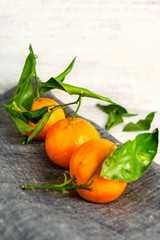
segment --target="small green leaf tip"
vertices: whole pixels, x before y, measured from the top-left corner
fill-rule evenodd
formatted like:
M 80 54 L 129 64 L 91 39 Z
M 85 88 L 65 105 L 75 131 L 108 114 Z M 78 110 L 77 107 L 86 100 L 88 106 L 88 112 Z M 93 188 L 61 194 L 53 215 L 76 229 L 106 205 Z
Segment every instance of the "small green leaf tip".
M 23 139 L 18 142 L 23 145 L 25 145 L 27 142 L 27 138 Z
M 76 58 L 77 57 L 75 57 L 67 68 L 60 74 L 55 78 L 57 80 L 63 82 L 67 74 L 68 75 L 70 73 L 73 68 Z
M 149 130 L 152 122 L 154 118 L 155 114 L 155 112 L 152 112 L 148 114 L 145 119 L 140 120 L 136 123 L 131 122 L 126 125 L 123 129 L 123 131 L 140 131 Z
M 32 54 L 34 54 L 33 51 L 32 45 L 30 43 L 29 45 L 29 49 Z

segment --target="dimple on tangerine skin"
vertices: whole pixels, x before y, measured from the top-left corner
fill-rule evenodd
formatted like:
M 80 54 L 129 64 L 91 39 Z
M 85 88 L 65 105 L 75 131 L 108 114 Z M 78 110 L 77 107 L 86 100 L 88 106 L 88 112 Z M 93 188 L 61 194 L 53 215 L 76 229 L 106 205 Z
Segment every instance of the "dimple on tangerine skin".
M 110 149 L 113 144 L 113 143 L 105 139 L 95 139 L 87 142 L 80 146 L 73 154 L 70 161 L 70 175 L 72 179 L 73 175 L 76 179 L 76 185 L 84 184 L 89 178 L 91 176 L 102 159 L 106 151 Z M 93 184 L 88 186 L 94 190 L 90 191 L 81 189 L 77 189 L 77 191 L 81 197 L 89 201 L 97 203 L 106 203 L 114 200 L 120 196 L 125 189 L 127 184 L 126 182 L 119 181 L 106 179 L 102 177 L 93 182 Z M 95 179 L 99 176 L 101 169 L 101 167 L 100 167 L 94 177 Z M 112 151 L 114 151 L 116 147 L 114 146 L 108 155 L 109 156 L 110 155 Z
M 83 119 L 79 118 L 74 118 L 74 120 L 72 124 L 70 124 L 71 118 L 66 118 L 59 121 L 52 126 L 49 130 L 46 137 L 45 142 L 46 151 L 50 159 L 56 164 L 64 168 L 68 168 L 71 156 L 76 149 L 85 142 L 91 139 L 98 139 L 100 138 L 98 133 L 94 126 L 92 125 L 87 121 Z
M 65 118 L 65 114 L 62 108 L 58 108 L 52 113 L 47 123 L 43 129 L 41 131 L 35 138 L 35 139 L 40 140 L 44 140 L 48 131 L 49 128 L 56 122 L 60 120 Z M 36 100 L 38 99 L 36 98 L 35 97 L 32 107 L 31 111 L 39 109 L 45 106 L 54 105 L 59 105 L 55 100 L 48 98 L 40 98 L 40 100 Z M 29 125 L 34 126 L 38 125 L 31 122 L 29 122 Z M 32 133 L 30 133 L 26 135 L 28 136 Z

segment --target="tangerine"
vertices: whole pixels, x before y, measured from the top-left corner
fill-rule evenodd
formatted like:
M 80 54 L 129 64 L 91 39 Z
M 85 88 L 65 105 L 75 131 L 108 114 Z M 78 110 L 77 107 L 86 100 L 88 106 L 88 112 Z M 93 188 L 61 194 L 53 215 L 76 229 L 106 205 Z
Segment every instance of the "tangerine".
M 65 114 L 62 108 L 58 108 L 52 113 L 47 123 L 43 129 L 41 131 L 35 138 L 35 139 L 40 140 L 44 140 L 48 131 L 49 128 L 56 122 L 60 120 L 65 118 Z M 59 105 L 55 100 L 48 98 L 40 98 L 40 100 L 39 100 L 36 98 L 35 97 L 31 110 L 33 111 L 41 108 L 45 106 L 54 105 Z M 38 125 L 31 122 L 29 122 L 29 125 L 34 126 Z M 28 137 L 31 133 L 31 132 L 27 134 Z
M 98 139 L 100 138 L 98 133 L 94 126 L 92 124 L 85 120 L 80 118 L 74 118 L 73 122 L 71 124 L 71 118 L 65 118 L 55 123 L 48 131 L 47 136 L 46 134 L 45 145 L 46 151 L 50 159 L 56 164 L 64 168 L 68 168 L 69 167 L 69 163 L 71 156 L 76 149 L 85 142 L 92 139 Z
M 113 143 L 105 139 L 95 139 L 87 142 L 80 146 L 73 154 L 70 160 L 70 173 L 71 179 L 74 175 L 76 181 L 75 185 L 78 185 L 85 184 L 87 181 L 92 175 L 96 169 L 98 165 L 103 158 L 107 150 L 111 149 L 107 155 L 107 157 L 115 150 L 116 146 L 113 146 Z M 128 183 L 120 181 L 114 180 L 110 180 L 103 177 L 99 177 L 100 172 L 102 167 L 102 164 L 98 169 L 96 173 L 91 180 L 95 179 L 95 181 L 93 181 L 89 187 L 93 189 L 93 191 L 86 190 L 84 189 L 76 189 L 79 195 L 83 198 L 89 201 L 99 203 L 104 203 L 109 202 L 114 200 L 120 196 L 124 190 L 127 184 Z

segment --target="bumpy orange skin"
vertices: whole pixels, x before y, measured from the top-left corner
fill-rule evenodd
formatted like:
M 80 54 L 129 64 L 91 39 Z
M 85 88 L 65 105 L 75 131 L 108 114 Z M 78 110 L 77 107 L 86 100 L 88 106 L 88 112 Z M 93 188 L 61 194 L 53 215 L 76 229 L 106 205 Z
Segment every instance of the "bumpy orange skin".
M 83 119 L 79 118 L 75 118 L 72 124 L 70 124 L 71 118 L 66 118 L 64 119 L 59 121 L 52 126 L 49 130 L 46 137 L 45 142 L 46 151 L 50 159 L 56 164 L 64 168 L 68 168 L 69 167 L 69 163 L 71 156 L 76 149 L 85 142 L 91 139 L 98 139 L 100 138 L 98 133 L 94 126 L 92 125 L 87 121 Z
M 113 143 L 105 139 L 97 139 L 95 140 L 91 140 L 85 143 L 78 148 L 73 154 L 70 160 L 70 173 L 71 179 L 74 175 L 76 179 L 76 185 L 84 184 L 89 178 L 91 176 L 102 159 L 106 151 L 110 149 L 113 144 Z M 107 179 L 101 177 L 101 178 L 97 179 L 92 185 L 89 186 L 94 190 L 90 191 L 81 189 L 77 189 L 77 191 L 81 197 L 89 201 L 97 203 L 104 203 L 109 202 L 114 200 L 120 196 L 124 190 L 127 184 L 126 182 L 111 180 Z M 101 170 L 101 166 L 97 172 L 93 178 L 93 179 L 99 176 Z M 115 149 L 115 145 L 113 148 L 107 156 L 109 156 L 114 149 Z
M 51 116 L 50 117 L 47 123 L 40 133 L 35 137 L 35 139 L 40 140 L 44 140 L 48 131 L 49 128 L 56 122 L 60 120 L 65 118 L 65 114 L 62 108 L 58 108 L 60 109 L 55 110 Z M 45 106 L 54 105 L 60 105 L 57 102 L 52 99 L 48 98 L 41 98 L 41 99 L 39 102 L 35 97 L 32 107 L 31 111 L 32 110 L 36 110 L 41 108 Z M 34 126 L 36 126 L 37 125 L 31 122 L 29 122 L 29 125 Z M 31 133 L 28 133 L 30 134 L 27 134 L 28 137 Z

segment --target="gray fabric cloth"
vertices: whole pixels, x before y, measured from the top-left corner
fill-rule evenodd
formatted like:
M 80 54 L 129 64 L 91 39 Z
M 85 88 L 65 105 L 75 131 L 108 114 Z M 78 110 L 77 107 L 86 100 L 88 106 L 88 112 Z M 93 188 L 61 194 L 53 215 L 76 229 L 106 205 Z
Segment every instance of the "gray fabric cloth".
M 133 239 L 131 240 L 144 239 L 160 240 L 160 168 L 157 164 L 153 163 L 147 172 L 138 181 L 128 184 L 124 193 L 115 201 L 105 204 L 97 204 L 88 202 L 80 198 L 75 191 L 67 194 L 53 191 L 38 190 L 34 191 L 30 190 L 23 190 L 19 187 L 24 184 L 31 184 L 36 185 L 45 184 L 45 185 L 62 183 L 64 169 L 53 164 L 49 159 L 46 154 L 43 142 L 34 141 L 26 145 L 21 145 L 17 142 L 22 138 L 15 125 L 8 114 L 4 111 L 4 106 L 7 101 L 13 97 L 14 88 L 0 96 L 0 170 L 0 240 L 29 240 L 33 239 L 38 240 L 64 240 L 68 239 L 73 240 L 79 240 L 83 239 L 90 240 L 101 240 L 105 239 L 114 240 Z M 110 134 L 96 125 L 101 137 L 117 142 Z M 67 117 L 71 114 L 70 108 L 67 108 Z

